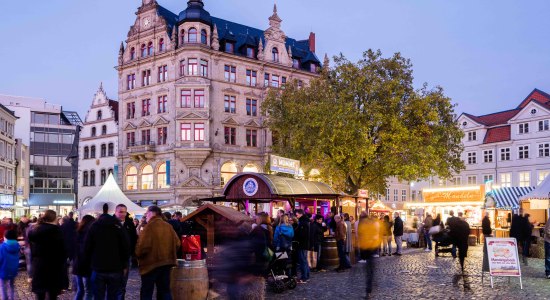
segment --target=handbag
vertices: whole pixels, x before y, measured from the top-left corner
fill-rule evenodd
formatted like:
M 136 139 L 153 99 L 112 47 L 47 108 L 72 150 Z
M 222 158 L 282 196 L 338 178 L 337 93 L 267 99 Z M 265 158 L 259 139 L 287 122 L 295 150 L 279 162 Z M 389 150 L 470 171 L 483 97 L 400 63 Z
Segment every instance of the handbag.
M 270 262 L 272 261 L 274 253 L 270 248 L 266 246 L 262 255 L 265 261 Z
M 441 230 L 441 226 L 439 225 L 435 225 L 437 226 L 432 226 L 429 230 L 429 235 L 431 235 L 438 234 Z

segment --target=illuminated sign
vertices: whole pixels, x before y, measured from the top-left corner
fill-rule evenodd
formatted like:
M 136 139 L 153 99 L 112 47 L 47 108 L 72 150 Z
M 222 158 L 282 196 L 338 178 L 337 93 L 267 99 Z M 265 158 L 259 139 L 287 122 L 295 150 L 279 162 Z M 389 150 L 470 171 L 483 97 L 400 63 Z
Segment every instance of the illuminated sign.
M 484 201 L 484 187 L 480 186 L 474 186 L 472 187 L 444 188 L 438 189 L 427 189 L 423 190 L 423 196 L 426 203 L 443 202 L 461 202 Z
M 270 158 L 270 170 L 274 172 L 286 173 L 294 175 L 298 175 L 299 173 L 300 165 L 300 161 L 282 157 L 271 155 Z
M 363 189 L 359 189 L 357 195 L 359 197 L 364 198 L 368 198 L 368 190 Z

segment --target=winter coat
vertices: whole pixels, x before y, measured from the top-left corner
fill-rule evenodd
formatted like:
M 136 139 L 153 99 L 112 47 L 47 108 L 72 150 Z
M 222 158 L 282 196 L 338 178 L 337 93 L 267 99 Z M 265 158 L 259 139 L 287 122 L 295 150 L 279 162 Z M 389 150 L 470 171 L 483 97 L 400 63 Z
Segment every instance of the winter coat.
M 294 231 L 292 225 L 282 224 L 278 226 L 277 226 L 274 233 L 274 237 L 273 242 L 275 249 L 286 250 L 290 250 L 291 246 L 292 246 L 292 242 L 294 235 Z
M 303 215 L 303 216 L 299 218 L 297 228 L 296 226 L 295 232 L 295 236 L 294 240 L 298 242 L 297 249 L 302 250 L 308 250 L 309 248 L 310 236 L 310 222 L 307 216 Z
M 319 247 L 320 246 L 321 246 L 324 240 L 324 234 L 327 230 L 327 225 L 323 226 L 323 224 L 319 224 L 318 222 L 314 221 L 314 222 L 310 224 L 310 250 L 314 251 L 318 251 Z
M 0 246 L 0 279 L 5 280 L 14 279 L 17 275 L 19 264 L 19 260 L 20 246 L 16 240 L 5 240 Z
M 134 256 L 135 254 L 135 250 L 138 238 L 137 233 L 136 227 L 134 223 L 132 218 L 127 217 L 122 225 L 122 227 L 129 241 L 129 251 L 130 256 Z
M 62 231 L 65 244 L 66 253 L 67 253 L 69 259 L 73 259 L 76 253 L 76 234 L 77 224 L 73 219 L 69 218 L 64 218 L 64 222 L 63 223 L 60 227 L 61 231 Z
M 382 230 L 380 221 L 366 217 L 362 217 L 364 218 L 360 218 L 358 228 L 358 245 L 361 250 L 374 250 L 380 247 L 381 240 L 380 237 L 380 233 Z
M 382 230 L 381 228 L 382 234 L 382 235 L 387 237 L 391 237 L 392 233 L 392 230 L 393 222 L 389 221 L 383 221 L 382 226 Z
M 129 241 L 125 233 L 119 220 L 111 215 L 103 214 L 92 224 L 85 240 L 84 257 L 86 261 L 90 261 L 92 270 L 98 272 L 110 273 L 113 272 L 121 272 L 128 267 L 129 255 Z
M 254 262 L 252 262 L 249 270 L 252 274 L 257 276 L 264 275 L 269 263 L 264 256 L 264 251 L 265 253 L 267 247 L 270 247 L 269 242 L 269 230 L 267 229 L 267 225 L 263 224 L 254 228 L 249 235 L 251 248 L 253 252 L 255 257 Z
M 154 217 L 149 221 L 140 234 L 136 248 L 136 256 L 138 260 L 140 274 L 144 275 L 161 266 L 175 266 L 177 258 L 177 249 L 180 247 L 181 243 L 177 235 L 170 224 L 166 222 L 160 217 Z
M 432 226 L 439 226 L 437 225 L 441 226 L 441 219 L 440 217 L 436 217 L 433 221 Z
M 76 245 L 76 254 L 73 261 L 73 269 L 72 273 L 79 276 L 84 277 L 90 277 L 92 272 L 91 266 L 91 262 L 85 258 L 85 240 L 90 228 L 93 223 L 89 223 L 86 227 L 82 228 L 80 232 L 77 232 Z
M 403 236 L 403 222 L 401 218 L 400 217 L 396 217 L 394 220 L 394 227 L 393 232 L 394 236 Z
M 433 225 L 433 220 L 431 216 L 429 216 L 425 218 L 424 223 L 424 231 L 427 232 L 428 232 Z
M 522 217 L 516 214 L 514 214 L 512 218 L 512 220 L 510 230 L 510 237 L 515 238 L 518 242 L 523 241 L 522 230 L 521 231 L 522 223 Z
M 523 240 L 530 240 L 532 235 L 532 231 L 534 226 L 530 222 L 528 218 L 526 217 L 522 217 L 522 221 L 521 224 L 522 224 L 521 228 Z
M 466 257 L 468 246 L 468 237 L 470 233 L 470 229 L 469 224 L 465 221 L 459 218 L 457 218 L 455 223 L 454 221 L 449 228 L 450 230 L 449 234 L 454 243 L 459 249 L 462 254 L 459 255 Z
M 169 219 L 167 222 L 172 226 L 175 232 L 178 237 L 179 238 L 180 238 L 182 234 L 181 224 L 182 223 L 177 220 L 173 219 Z
M 492 231 L 490 219 L 488 217 L 484 217 L 482 221 L 482 232 L 484 236 L 488 236 L 492 234 Z
M 34 225 L 28 234 L 28 236 L 31 246 L 32 267 L 33 273 L 32 288 L 32 292 L 37 293 L 52 291 L 60 292 L 68 281 L 68 276 L 66 266 L 67 256 L 64 243 L 63 235 L 59 226 L 47 223 Z
M 344 222 L 345 221 L 341 221 L 336 223 L 336 229 L 334 232 L 335 237 L 336 241 L 343 241 L 345 242 L 347 234 L 346 226 Z

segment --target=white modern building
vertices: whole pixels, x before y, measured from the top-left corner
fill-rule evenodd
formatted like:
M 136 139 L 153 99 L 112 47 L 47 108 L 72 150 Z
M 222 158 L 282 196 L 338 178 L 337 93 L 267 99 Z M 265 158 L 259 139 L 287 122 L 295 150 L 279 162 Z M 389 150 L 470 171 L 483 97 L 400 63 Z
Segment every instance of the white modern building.
M 109 174 L 113 172 L 117 163 L 118 143 L 118 102 L 108 98 L 101 84 L 96 94 L 87 113 L 80 133 L 79 150 L 79 163 L 78 182 L 79 186 L 78 193 L 78 207 L 82 206 L 85 202 L 95 196 L 107 179 Z

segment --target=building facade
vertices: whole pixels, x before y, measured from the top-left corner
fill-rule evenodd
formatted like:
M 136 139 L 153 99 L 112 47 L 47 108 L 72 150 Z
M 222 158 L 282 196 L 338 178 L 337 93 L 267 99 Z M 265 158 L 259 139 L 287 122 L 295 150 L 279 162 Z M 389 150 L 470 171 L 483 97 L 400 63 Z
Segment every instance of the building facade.
M 29 187 L 30 180 L 29 147 L 23 143 L 21 139 L 16 139 L 15 153 L 15 157 L 17 164 L 15 172 L 16 180 L 16 187 L 15 210 L 15 216 L 20 216 L 29 214 L 28 207 L 28 202 L 30 191 L 30 185 Z
M 14 126 L 17 118 L 14 113 L 3 105 L 0 104 L 0 209 L 0 216 L 11 216 L 15 203 L 15 195 L 16 187 L 15 174 L 16 164 L 15 153 L 16 143 L 14 135 Z
M 118 142 L 118 102 L 108 98 L 101 84 L 98 90 L 87 113 L 80 133 L 80 137 L 78 155 L 79 162 L 78 183 L 79 188 L 78 193 L 78 206 L 81 206 L 90 199 L 97 194 L 105 182 L 109 174 L 114 172 L 115 165 L 117 164 Z
M 127 196 L 144 206 L 155 204 L 194 206 L 193 200 L 220 195 L 224 184 L 234 175 L 241 172 L 263 172 L 271 146 L 271 133 L 264 125 L 264 118 L 261 113 L 261 104 L 268 89 L 277 89 L 294 80 L 303 85 L 316 76 L 321 65 L 315 54 L 315 36 L 312 32 L 307 40 L 298 41 L 287 37 L 281 29 L 281 21 L 275 7 L 267 30 L 261 30 L 211 16 L 204 8 L 202 1 L 188 1 L 188 7 L 177 15 L 160 6 L 155 0 L 144 0 L 137 12 L 136 20 L 119 52 L 119 135 L 118 180 Z

